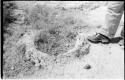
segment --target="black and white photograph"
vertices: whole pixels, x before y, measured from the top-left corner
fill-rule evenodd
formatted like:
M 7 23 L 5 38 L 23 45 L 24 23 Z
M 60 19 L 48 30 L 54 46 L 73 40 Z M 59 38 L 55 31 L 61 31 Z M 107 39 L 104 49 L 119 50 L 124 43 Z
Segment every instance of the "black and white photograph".
M 84 79 L 108 79 L 106 80 L 113 79 L 111 80 L 117 79 L 124 80 L 124 1 L 34 1 L 36 0 L 30 1 L 11 1 L 2 1 L 1 20 L 2 44 L 1 67 L 1 78 L 4 79 Z

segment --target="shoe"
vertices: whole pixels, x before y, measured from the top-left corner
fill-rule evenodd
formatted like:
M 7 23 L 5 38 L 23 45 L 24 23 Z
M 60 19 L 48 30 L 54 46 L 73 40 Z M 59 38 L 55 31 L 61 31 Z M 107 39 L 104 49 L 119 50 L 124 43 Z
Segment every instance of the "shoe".
M 88 40 L 93 43 L 99 43 L 108 44 L 110 42 L 110 38 L 109 38 L 106 36 L 102 34 L 98 33 L 94 34 L 96 35 L 90 36 L 89 35 Z
M 123 49 L 124 51 L 124 39 L 123 39 L 118 42 L 120 43 L 118 43 L 122 50 Z
M 120 40 L 118 44 L 120 45 L 118 46 L 124 46 L 124 39 L 123 39 L 121 40 Z

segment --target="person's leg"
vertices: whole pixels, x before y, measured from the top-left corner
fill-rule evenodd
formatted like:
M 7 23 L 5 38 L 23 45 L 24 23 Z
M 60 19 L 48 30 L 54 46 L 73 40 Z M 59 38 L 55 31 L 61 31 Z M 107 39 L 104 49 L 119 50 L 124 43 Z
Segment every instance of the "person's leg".
M 114 37 L 115 34 L 118 28 L 119 22 L 120 24 L 121 17 L 123 13 L 124 7 L 124 2 L 122 1 L 113 1 L 109 3 L 106 16 L 105 19 L 105 24 L 103 28 L 102 27 L 102 31 L 99 32 L 109 37 Z
M 88 37 L 88 40 L 94 43 L 102 42 L 103 43 L 109 43 L 110 39 L 110 38 L 114 37 L 115 34 L 119 24 L 121 17 L 123 13 L 124 7 L 124 2 L 122 1 L 112 1 L 111 3 L 110 1 L 107 9 L 107 13 L 105 17 L 105 25 L 103 25 L 101 29 L 98 30 L 96 35 Z

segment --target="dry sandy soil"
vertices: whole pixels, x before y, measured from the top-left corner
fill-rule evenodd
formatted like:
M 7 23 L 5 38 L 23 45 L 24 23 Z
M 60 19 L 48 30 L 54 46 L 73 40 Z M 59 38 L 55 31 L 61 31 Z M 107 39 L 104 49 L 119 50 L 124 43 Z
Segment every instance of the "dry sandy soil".
M 92 34 L 102 26 L 104 25 L 104 20 L 106 12 L 107 6 L 107 2 L 101 2 L 103 1 L 95 2 L 97 1 L 90 2 L 86 1 L 80 2 L 75 1 L 75 2 L 71 1 L 65 2 L 67 1 L 61 1 L 55 2 L 57 1 L 50 1 L 48 2 L 44 1 L 40 2 L 34 1 L 36 2 L 16 2 L 17 6 L 18 5 L 19 9 L 15 10 L 14 14 L 22 13 L 23 15 L 23 9 L 27 9 L 32 11 L 32 9 L 36 4 L 42 5 L 56 9 L 56 10 L 58 14 L 54 16 L 54 19 L 57 19 L 57 23 L 61 25 L 62 24 L 63 26 L 63 19 L 65 22 L 64 26 L 71 27 L 73 26 L 77 27 L 76 32 L 78 33 L 75 40 L 75 46 L 67 52 L 58 56 L 49 55 L 36 49 L 33 41 L 35 37 L 41 30 L 41 28 L 39 29 L 30 28 L 31 25 L 22 25 L 23 22 L 24 24 L 24 17 L 21 17 L 19 21 L 16 21 L 16 24 L 12 24 L 15 26 L 24 26 L 28 28 L 24 33 L 22 37 L 15 41 L 17 46 L 24 44 L 26 47 L 24 51 L 25 51 L 25 56 L 22 57 L 30 58 L 33 62 L 32 64 L 31 70 L 25 70 L 21 72 L 20 70 L 17 75 L 11 75 L 17 73 L 13 71 L 19 67 L 13 67 L 13 65 L 9 67 L 8 64 L 13 62 L 12 58 L 16 58 L 18 57 L 7 58 L 8 56 L 8 52 L 10 52 L 9 56 L 13 56 L 17 53 L 13 53 L 13 47 L 15 46 L 11 46 L 12 50 L 8 49 L 4 54 L 5 64 L 4 78 L 50 78 L 59 78 L 63 79 L 64 78 L 68 78 L 72 79 L 76 78 L 99 79 L 123 79 L 124 77 L 124 50 L 117 43 L 105 44 L 93 44 L 89 42 L 86 40 L 87 36 L 91 35 Z M 123 23 L 124 23 L 123 16 L 121 21 L 120 26 L 124 26 Z M 83 46 L 81 50 L 80 48 L 81 53 L 76 51 L 80 50 L 79 49 L 81 45 Z M 54 14 L 53 10 L 46 8 L 51 12 Z M 90 66 L 86 68 L 85 65 L 90 65 Z M 18 31 L 24 30 L 25 29 L 20 28 L 22 29 Z M 5 44 L 7 45 L 7 43 L 5 40 Z M 33 56 L 28 56 L 31 54 Z M 10 71 L 9 72 L 8 68 L 10 69 Z M 83 43 L 86 45 L 82 45 Z M 6 50 L 6 46 L 4 46 L 5 48 Z M 30 14 L 25 14 L 27 15 L 31 14 L 29 13 Z M 20 49 L 21 47 L 17 48 Z M 10 62 L 7 61 L 10 60 Z M 18 59 L 13 59 L 16 60 Z M 30 66 L 25 66 L 28 67 Z

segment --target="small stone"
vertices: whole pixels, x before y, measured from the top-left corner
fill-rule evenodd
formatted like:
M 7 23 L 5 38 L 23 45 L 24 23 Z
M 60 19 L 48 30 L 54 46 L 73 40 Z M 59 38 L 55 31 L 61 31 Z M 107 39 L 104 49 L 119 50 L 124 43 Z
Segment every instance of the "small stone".
M 91 65 L 87 64 L 84 66 L 84 69 L 91 69 Z

